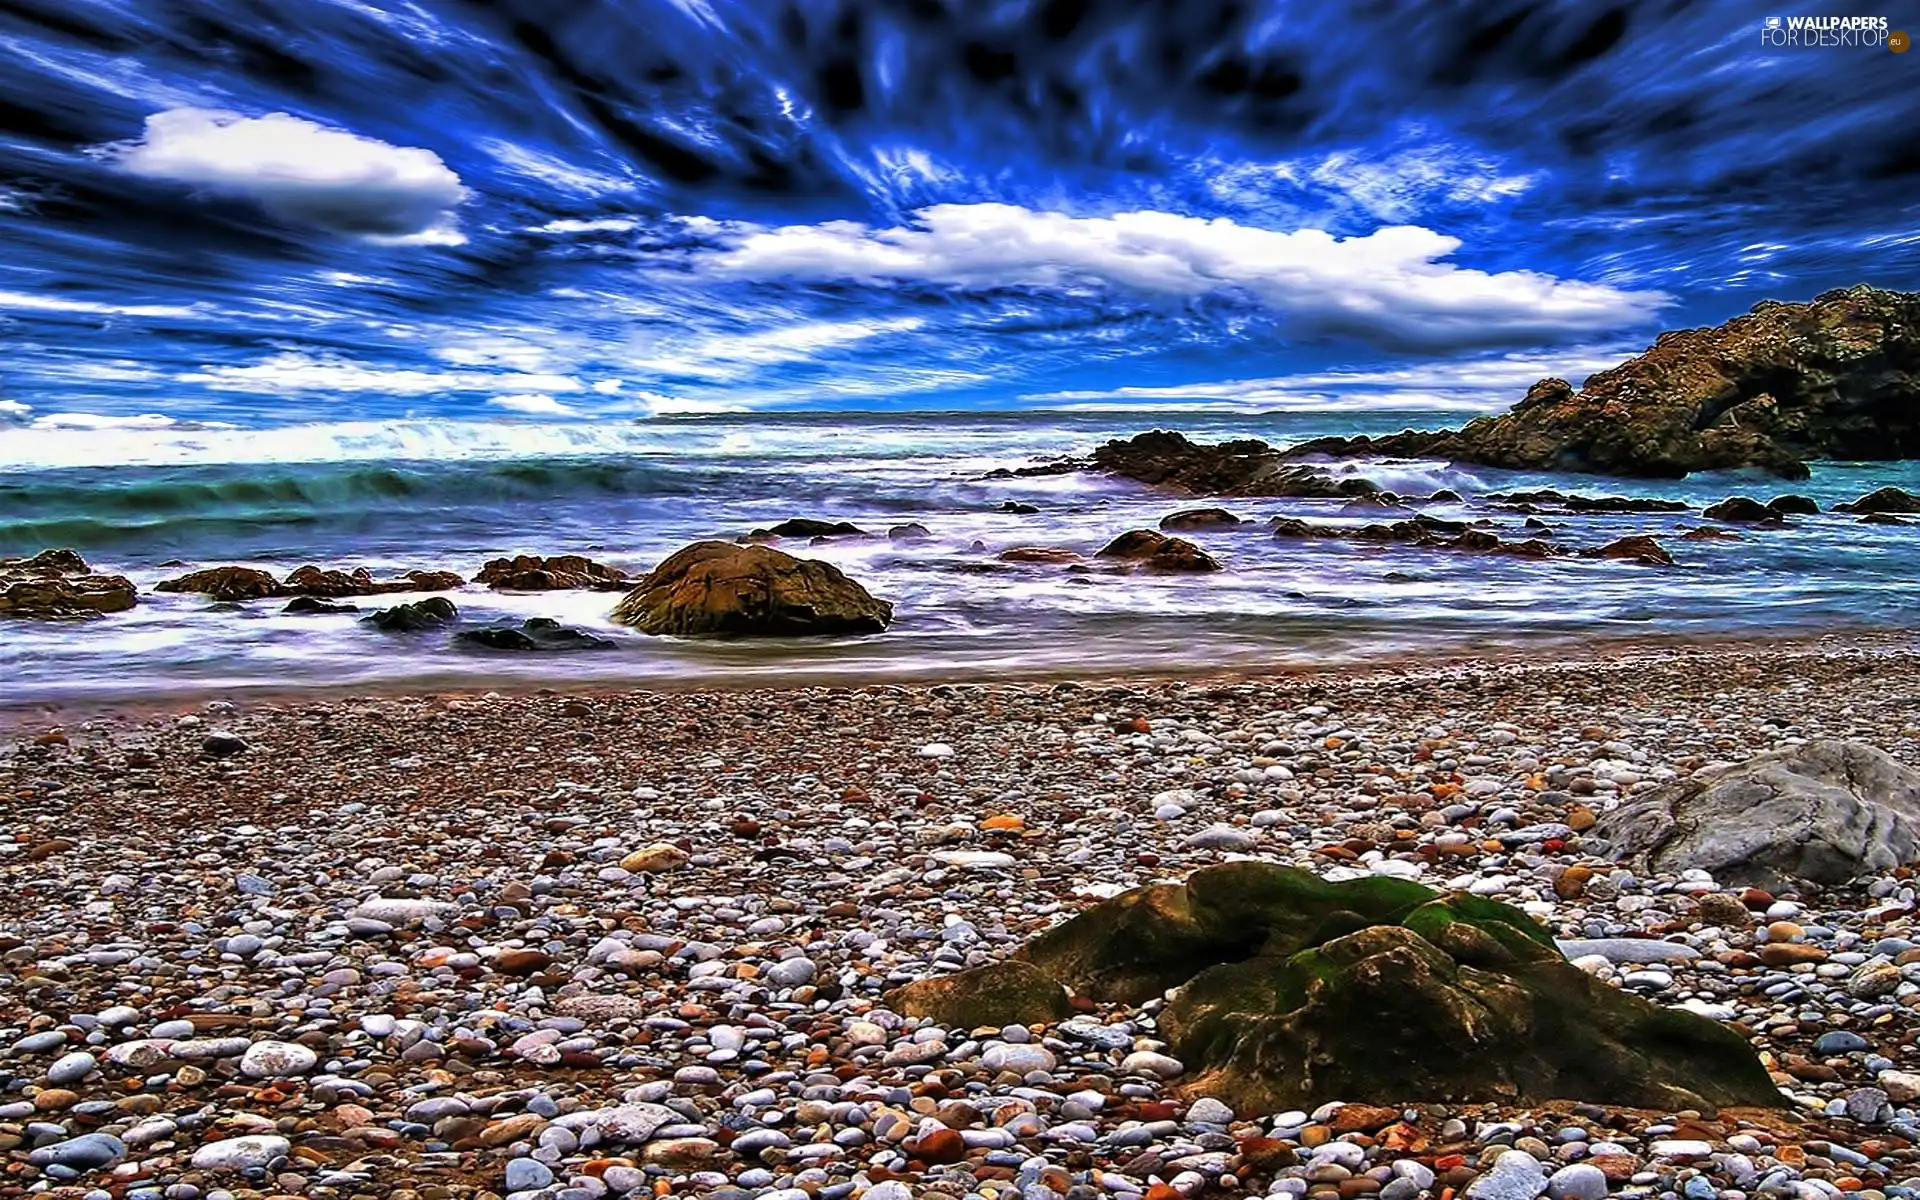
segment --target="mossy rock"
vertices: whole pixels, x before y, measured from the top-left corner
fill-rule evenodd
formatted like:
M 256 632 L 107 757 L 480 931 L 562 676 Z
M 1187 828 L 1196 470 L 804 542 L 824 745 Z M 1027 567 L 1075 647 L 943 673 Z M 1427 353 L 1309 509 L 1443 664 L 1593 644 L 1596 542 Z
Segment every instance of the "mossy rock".
M 905 1017 L 930 1019 L 942 1025 L 962 1029 L 1013 1024 L 1039 1024 L 1061 1019 L 1071 1014 L 1067 992 L 1060 983 L 1026 962 L 1010 960 L 909 983 L 886 994 L 887 1004 Z
M 1547 930 L 1517 908 L 1480 896 L 1440 893 L 1406 880 L 1377 876 L 1333 883 L 1303 870 L 1238 861 L 1197 871 L 1182 885 L 1152 885 L 1115 897 L 1029 942 L 1008 962 L 909 985 L 887 997 L 900 1012 L 966 1028 L 1045 1020 L 1065 1012 L 1068 991 L 1101 1002 L 1137 1004 L 1178 988 L 1159 1018 L 1160 1032 L 1189 1070 L 1184 1089 L 1252 1110 L 1308 1107 L 1333 1099 L 1394 1105 L 1419 1101 L 1532 1103 L 1569 1100 L 1670 1109 L 1781 1104 L 1781 1096 L 1743 1036 L 1710 1020 L 1655 1004 L 1595 979 L 1565 961 Z

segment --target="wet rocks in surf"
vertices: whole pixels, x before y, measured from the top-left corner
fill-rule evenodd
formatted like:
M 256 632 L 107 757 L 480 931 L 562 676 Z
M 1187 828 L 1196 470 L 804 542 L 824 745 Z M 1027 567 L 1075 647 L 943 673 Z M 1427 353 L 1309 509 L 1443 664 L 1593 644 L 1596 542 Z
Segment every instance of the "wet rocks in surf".
M 831 539 L 838 538 L 865 538 L 873 535 L 850 522 L 842 521 L 831 521 L 809 518 L 792 518 L 767 528 L 757 528 L 747 535 L 748 541 L 760 541 L 785 538 Z
M 1003 550 L 996 555 L 997 560 L 1003 562 L 1036 565 L 1067 565 L 1082 562 L 1084 557 L 1076 551 L 1057 547 L 1021 546 Z
M 1702 515 L 1709 519 L 1736 524 L 1759 525 L 1784 525 L 1784 517 L 1780 510 L 1746 496 L 1735 496 L 1705 508 Z
M 1167 515 L 1158 523 L 1161 530 L 1174 532 L 1236 526 L 1244 523 L 1240 517 L 1223 508 L 1211 507 L 1183 510 Z
M 1628 535 L 1600 547 L 1581 551 L 1582 556 L 1596 558 L 1635 562 L 1647 565 L 1674 566 L 1674 560 L 1669 552 L 1653 537 L 1646 535 Z
M 1086 464 L 1088 468 L 1154 486 L 1204 495 L 1262 497 L 1341 498 L 1379 491 L 1378 486 L 1360 477 L 1338 477 L 1326 468 L 1290 462 L 1275 448 L 1254 438 L 1211 444 L 1195 443 L 1179 432 L 1155 430 L 1124 440 L 1111 441 L 1095 450 Z
M 458 609 L 450 600 L 436 596 L 419 601 L 382 609 L 362 618 L 362 623 L 383 631 L 407 633 L 423 632 L 442 628 L 458 619 Z
M 919 542 L 929 540 L 933 537 L 931 530 L 916 521 L 892 526 L 888 531 L 888 539 L 897 544 Z
M 742 636 L 792 636 L 877 633 L 885 629 L 892 619 L 892 604 L 878 599 L 832 564 L 793 556 L 768 546 L 704 541 L 681 548 L 645 575 L 613 611 L 613 620 L 650 634 Z
M 464 630 L 455 635 L 455 642 L 489 650 L 519 652 L 568 652 L 613 649 L 617 645 L 612 640 L 580 629 L 566 626 L 551 618 L 534 617 L 515 625 L 497 625 L 484 628 Z
M 310 596 L 299 596 L 292 599 L 281 611 L 288 615 L 328 615 L 356 613 L 360 611 L 357 605 L 333 602 Z
M 302 596 L 331 599 L 360 596 L 453 590 L 465 586 L 465 580 L 455 572 L 414 570 L 394 579 L 376 579 L 365 567 L 347 571 L 308 565 L 294 570 L 282 582 L 267 570 L 228 564 L 196 571 L 155 584 L 155 591 L 202 594 L 218 602 L 241 602 L 267 598 Z
M 1852 501 L 1835 505 L 1835 511 L 1862 514 L 1878 513 L 1889 514 L 1920 514 L 1920 497 L 1897 487 L 1884 487 Z
M 623 590 L 631 586 L 632 577 L 623 571 L 579 555 L 538 556 L 520 555 L 510 558 L 497 558 L 486 562 L 475 578 L 476 582 L 497 590 L 514 591 L 581 590 Z
M 1554 489 L 1538 489 L 1526 491 L 1488 493 L 1484 499 L 1498 506 L 1529 513 L 1540 511 L 1538 506 L 1545 505 L 1573 514 L 1647 513 L 1688 511 L 1690 506 L 1683 502 L 1654 498 L 1611 496 L 1594 497 L 1564 493 Z
M 48 619 L 86 618 L 131 609 L 138 599 L 134 584 L 122 576 L 95 574 L 79 554 L 67 548 L 42 551 L 30 558 L 0 558 L 0 616 Z
M 1765 302 L 1718 327 L 1667 332 L 1640 356 L 1590 377 L 1577 393 L 1563 379 L 1540 380 L 1508 413 L 1476 420 L 1459 429 L 1373 437 L 1325 438 L 1295 446 L 1292 455 L 1435 457 L 1502 468 L 1675 478 L 1699 471 L 1755 466 L 1785 478 L 1807 478 L 1806 459 L 1904 459 L 1920 454 L 1920 295 L 1861 286 L 1825 292 L 1808 303 Z
M 1097 558 L 1127 562 L 1147 571 L 1172 573 L 1192 573 L 1217 571 L 1223 568 L 1218 561 L 1192 542 L 1151 530 L 1133 530 L 1117 536 L 1097 553 Z

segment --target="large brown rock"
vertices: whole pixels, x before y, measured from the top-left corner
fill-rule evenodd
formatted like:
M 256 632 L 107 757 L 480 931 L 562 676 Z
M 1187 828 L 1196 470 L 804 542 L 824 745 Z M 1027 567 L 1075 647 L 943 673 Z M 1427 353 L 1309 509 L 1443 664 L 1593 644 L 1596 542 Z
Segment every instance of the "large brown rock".
M 69 549 L 45 550 L 29 558 L 0 558 L 0 616 L 52 619 L 84 618 L 131 609 L 137 601 L 137 589 L 125 576 L 95 574 L 79 554 Z
M 1314 498 L 1339 498 L 1370 494 L 1380 490 L 1374 483 L 1358 477 L 1338 477 L 1325 468 L 1288 462 L 1279 450 L 1258 439 L 1244 439 L 1215 444 L 1195 443 L 1179 432 L 1153 430 L 1128 439 L 1110 441 L 1094 451 L 1085 467 L 1161 488 L 1199 495 Z
M 829 563 L 798 558 L 767 546 L 704 541 L 681 548 L 645 575 L 613 611 L 613 620 L 651 634 L 746 636 L 789 636 L 874 633 L 884 630 L 892 619 L 892 604 L 874 598 L 866 589 Z
M 1517 908 L 1466 893 L 1442 894 L 1407 880 L 1373 876 L 1333 883 L 1301 869 L 1243 860 L 1197 871 L 1183 884 L 1151 885 L 1122 894 L 1027 942 L 1000 971 L 979 968 L 896 990 L 889 1003 L 967 1027 L 1033 1021 L 1056 985 L 1094 1002 L 1136 1006 L 1177 988 L 1157 1019 L 1160 1033 L 1187 1068 L 1184 1091 L 1220 1097 L 1238 1109 L 1310 1108 L 1333 1099 L 1398 1107 L 1415 1102 L 1496 1102 L 1526 1105 L 1557 1099 L 1672 1109 L 1782 1103 L 1765 1069 L 1740 1033 L 1698 1015 L 1663 1007 L 1604 983 L 1566 962 L 1545 929 Z
M 157 591 L 173 593 L 201 593 L 218 602 L 238 602 L 267 598 L 301 596 L 331 599 L 412 592 L 453 590 L 464 586 L 465 580 L 455 572 L 414 570 L 394 579 L 375 579 L 365 567 L 346 571 L 307 565 L 296 569 L 282 581 L 264 569 L 231 565 L 201 569 L 154 585 Z
M 1210 572 L 1222 569 L 1220 563 L 1205 551 L 1190 541 L 1151 530 L 1132 530 L 1117 536 L 1098 552 L 1096 557 L 1130 563 L 1146 570 L 1165 573 Z
M 1453 430 L 1311 441 L 1289 450 L 1290 455 L 1436 457 L 1503 468 L 1676 478 L 1698 471 L 1756 466 L 1786 478 L 1806 478 L 1808 459 L 1894 460 L 1920 457 L 1920 294 L 1857 286 L 1824 293 L 1807 303 L 1764 302 L 1720 326 L 1663 333 L 1644 354 L 1593 376 L 1576 392 L 1562 379 L 1541 380 L 1510 411 Z
M 197 593 L 206 595 L 215 601 L 232 602 L 279 596 L 283 594 L 278 580 L 269 571 L 238 566 L 222 566 L 203 569 L 157 583 L 154 590 L 169 593 Z

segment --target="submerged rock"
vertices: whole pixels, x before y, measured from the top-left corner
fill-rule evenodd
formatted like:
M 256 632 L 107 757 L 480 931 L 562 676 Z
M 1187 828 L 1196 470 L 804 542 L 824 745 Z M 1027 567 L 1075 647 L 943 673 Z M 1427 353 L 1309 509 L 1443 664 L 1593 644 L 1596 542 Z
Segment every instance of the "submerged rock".
M 1653 537 L 1646 535 L 1629 535 L 1597 548 L 1581 551 L 1583 556 L 1588 557 L 1636 562 L 1649 565 L 1674 566 L 1674 560 L 1669 552 Z
M 1543 927 L 1508 904 L 1462 893 L 1442 894 L 1407 880 L 1376 876 L 1332 883 L 1301 869 L 1244 861 L 1198 870 L 1183 884 L 1148 885 L 1122 894 L 1027 942 L 1001 972 L 981 968 L 902 989 L 892 995 L 932 1016 L 937 1008 L 976 1026 L 1028 1021 L 1056 984 L 1097 1003 L 1139 1004 L 1178 988 L 1159 1017 L 1159 1028 L 1185 1072 L 1185 1091 L 1219 1097 L 1237 1108 L 1269 1111 L 1339 1100 L 1401 1105 L 1411 1100 L 1537 1103 L 1552 1098 L 1671 1109 L 1782 1103 L 1765 1069 L 1741 1035 L 1701 1016 L 1662 1007 L 1608 985 L 1567 962 Z
M 613 620 L 651 634 L 750 636 L 787 636 L 876 633 L 885 629 L 892 619 L 892 605 L 871 596 L 864 587 L 827 562 L 798 558 L 767 546 L 704 541 L 684 547 L 654 567 L 614 609 Z
M 808 518 L 793 518 L 781 522 L 769 528 L 755 529 L 747 536 L 751 539 L 798 537 L 814 538 L 867 537 L 872 535 L 850 522 L 842 521 L 830 521 Z
M 477 629 L 464 630 L 455 635 L 456 642 L 493 650 L 524 652 L 563 652 L 611 649 L 617 645 L 613 640 L 575 628 L 565 626 L 553 618 L 533 617 L 517 625 L 499 625 Z
M 1735 496 L 1705 508 L 1702 515 L 1708 519 L 1738 524 L 1771 525 L 1784 524 L 1782 510 L 1745 496 Z
M 431 597 L 424 600 L 380 610 L 361 619 L 361 623 L 389 632 L 420 632 L 438 628 L 457 620 L 459 610 L 452 602 L 442 597 Z
M 66 549 L 45 550 L 28 559 L 0 558 L 0 617 L 21 617 L 45 619 L 86 618 L 130 609 L 137 603 L 137 590 L 131 581 L 122 576 L 95 574 L 78 552 Z
M 291 615 L 312 615 L 356 613 L 360 611 L 358 606 L 351 604 L 334 603 L 310 596 L 297 596 L 281 609 L 283 613 Z
M 1241 518 L 1226 509 L 1215 507 L 1183 510 L 1167 515 L 1158 523 L 1161 530 L 1178 531 L 1231 526 L 1236 526 L 1244 523 Z
M 1611 856 L 1638 869 L 1660 871 L 1706 870 L 1721 882 L 1773 889 L 1845 884 L 1857 878 L 1920 860 L 1920 774 L 1868 743 L 1827 739 L 1757 755 L 1744 762 L 1699 773 L 1636 796 L 1601 818 L 1589 835 Z
M 1082 562 L 1084 557 L 1077 552 L 1069 549 L 1053 547 L 1024 546 L 1010 548 L 999 553 L 996 557 L 1001 562 L 1050 565 L 1061 565 Z
M 1150 530 L 1133 530 L 1118 536 L 1096 553 L 1097 557 L 1130 562 L 1150 571 L 1174 573 L 1185 572 L 1208 572 L 1223 569 L 1218 561 L 1192 542 Z
M 1861 286 L 1825 292 L 1806 304 L 1765 301 L 1721 326 L 1663 333 L 1644 354 L 1590 377 L 1577 393 L 1562 379 L 1540 380 L 1508 413 L 1476 420 L 1459 429 L 1368 437 L 1318 439 L 1295 448 L 1291 453 L 1442 458 L 1503 468 L 1677 478 L 1698 471 L 1756 466 L 1786 478 L 1807 478 L 1807 459 L 1893 460 L 1920 456 L 1920 295 Z
M 579 555 L 546 556 L 520 555 L 512 558 L 498 558 L 488 561 L 476 575 L 474 581 L 497 590 L 536 591 L 571 589 L 620 590 L 631 586 L 631 577 L 625 572 Z

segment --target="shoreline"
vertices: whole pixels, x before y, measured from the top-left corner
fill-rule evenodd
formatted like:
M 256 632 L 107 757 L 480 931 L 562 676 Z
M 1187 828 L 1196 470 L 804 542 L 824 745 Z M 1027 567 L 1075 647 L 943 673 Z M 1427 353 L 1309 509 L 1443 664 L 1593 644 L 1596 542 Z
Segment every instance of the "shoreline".
M 1258 684 L 1315 677 L 1344 682 L 1371 677 L 1405 678 L 1483 668 L 1553 671 L 1583 666 L 1623 666 L 1639 659 L 1669 655 L 1718 656 L 1760 654 L 1816 655 L 1920 653 L 1920 633 L 1877 626 L 1837 627 L 1779 637 L 1653 634 L 1612 637 L 1542 635 L 1530 642 L 1509 641 L 1476 648 L 1441 647 L 1437 658 L 1421 649 L 1400 650 L 1374 658 L 1323 662 L 1278 661 L 1263 669 L 1240 664 L 1198 664 L 1189 669 L 1077 670 L 1050 666 L 1031 670 L 959 669 L 944 665 L 856 677 L 829 669 L 808 670 L 802 665 L 773 677 L 751 672 L 688 674 L 644 679 L 537 677 L 520 674 L 427 674 L 373 684 L 297 685 L 263 681 L 224 685 L 185 686 L 156 695 L 91 696 L 0 698 L 0 737 L 29 729 L 99 722 L 121 724 L 178 715 L 219 703 L 242 715 L 310 702 L 433 700 L 475 701 L 492 694 L 517 699 L 548 695 L 606 698 L 628 694 L 669 696 L 858 691 L 877 688 L 925 689 L 939 686 L 1030 687 L 1067 683 L 1095 686 L 1170 683 Z

